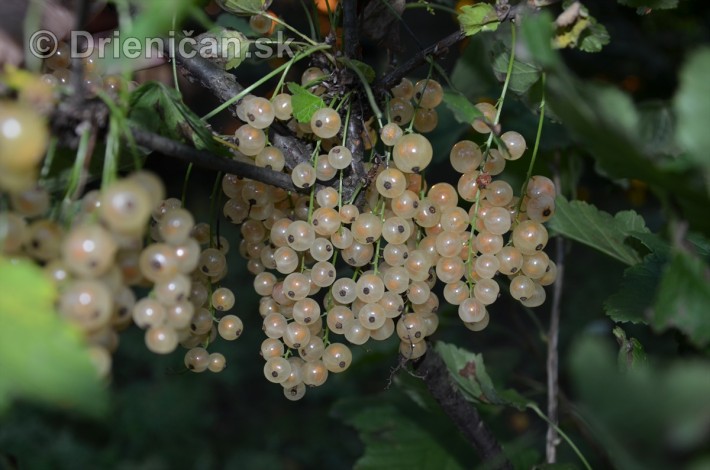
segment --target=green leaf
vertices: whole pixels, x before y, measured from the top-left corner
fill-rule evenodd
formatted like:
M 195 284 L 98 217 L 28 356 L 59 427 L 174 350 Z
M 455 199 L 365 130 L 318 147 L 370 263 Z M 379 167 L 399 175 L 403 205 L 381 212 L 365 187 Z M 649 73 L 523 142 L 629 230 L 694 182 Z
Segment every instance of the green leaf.
M 522 61 L 516 58 L 513 62 L 509 84 L 509 89 L 515 93 L 522 94 L 528 91 L 540 78 L 541 70 L 538 66 L 531 63 Z M 503 42 L 499 42 L 494 48 L 494 57 L 492 65 L 493 70 L 499 80 L 504 80 L 506 76 L 510 60 L 511 51 L 509 46 L 506 46 Z
M 27 261 L 12 262 L 0 257 L 0 283 L 2 290 L 0 297 L 0 377 L 0 403 L 7 405 L 11 399 L 23 399 L 97 415 L 105 410 L 107 397 L 78 330 L 61 320 L 52 307 L 56 297 L 55 287 L 45 276 L 40 268 Z
M 678 0 L 617 0 L 619 4 L 631 7 L 643 8 L 642 7 L 654 9 L 670 9 L 678 7 Z
M 495 8 L 492 5 L 484 3 L 473 4 L 462 7 L 458 16 L 458 20 L 462 29 L 467 36 L 471 36 L 483 31 L 495 31 L 500 24 Z
M 417 419 L 418 415 L 429 416 L 431 414 L 421 409 L 404 410 L 380 397 L 380 401 L 350 400 L 339 403 L 335 411 L 347 423 L 356 428 L 364 447 L 364 453 L 357 461 L 354 468 L 359 470 L 378 469 L 384 470 L 402 468 L 445 469 L 455 470 L 465 468 L 448 447 L 450 443 L 437 437 L 437 427 L 433 427 L 429 420 Z
M 698 347 L 703 347 L 710 344 L 710 316 L 707 311 L 710 300 L 710 267 L 702 260 L 687 253 L 679 251 L 673 254 L 671 261 L 664 273 L 658 289 L 658 293 L 651 319 L 652 326 L 657 330 L 664 330 L 668 328 L 675 327 L 687 335 L 689 340 Z
M 309 123 L 313 115 L 317 110 L 326 107 L 325 102 L 319 97 L 311 93 L 303 87 L 290 81 L 287 85 L 292 95 L 292 102 L 293 116 L 301 123 Z
M 457 122 L 471 125 L 475 119 L 484 116 L 464 95 L 458 92 L 448 90 L 444 92 L 443 101 L 452 112 Z
M 522 36 L 531 54 L 537 62 L 546 67 L 559 65 L 560 61 L 559 55 L 552 47 L 552 43 L 554 32 L 554 20 L 548 11 L 543 11 L 539 14 L 527 16 L 522 19 L 521 28 Z
M 647 323 L 649 318 L 653 302 L 653 295 L 657 290 L 661 277 L 663 269 L 667 261 L 667 257 L 653 253 L 645 257 L 642 262 L 628 268 L 626 270 L 619 290 L 604 302 L 604 307 L 607 315 L 616 322 Z
M 568 201 L 561 196 L 556 199 L 556 210 L 555 215 L 548 224 L 549 228 L 555 233 L 589 246 L 626 264 L 633 265 L 641 262 L 641 257 L 635 249 L 626 243 L 626 239 L 634 232 L 648 231 L 643 218 L 633 211 L 621 211 L 614 216 L 582 201 Z
M 642 345 L 636 338 L 627 338 L 625 331 L 619 327 L 615 327 L 612 332 L 616 338 L 619 345 L 619 351 L 617 360 L 620 371 L 628 371 L 628 370 L 641 368 L 647 366 L 647 358 Z
M 216 153 L 223 153 L 222 149 L 213 140 L 212 135 L 203 121 L 189 108 L 185 105 L 177 91 L 158 82 L 148 82 L 137 89 L 131 94 L 128 117 L 134 123 L 144 128 L 173 139 L 187 142 L 199 149 L 206 149 Z
M 605 26 L 592 19 L 591 23 L 580 35 L 578 45 L 579 49 L 585 52 L 592 53 L 600 52 L 604 45 L 608 45 L 610 41 L 610 36 Z
M 439 341 L 434 348 L 441 355 L 453 379 L 467 398 L 472 402 L 507 406 L 511 406 L 521 410 L 526 408 L 528 401 L 513 390 L 507 390 L 503 392 L 498 392 L 486 371 L 482 355 L 469 352 L 454 345 Z
M 706 169 L 710 168 L 710 155 L 707 151 L 710 147 L 710 134 L 707 130 L 707 122 L 710 122 L 710 79 L 710 48 L 705 47 L 692 54 L 685 64 L 680 74 L 680 85 L 679 90 L 675 97 L 675 110 L 678 117 L 678 126 L 677 131 L 679 143 L 689 151 L 691 156 L 698 165 L 702 165 Z

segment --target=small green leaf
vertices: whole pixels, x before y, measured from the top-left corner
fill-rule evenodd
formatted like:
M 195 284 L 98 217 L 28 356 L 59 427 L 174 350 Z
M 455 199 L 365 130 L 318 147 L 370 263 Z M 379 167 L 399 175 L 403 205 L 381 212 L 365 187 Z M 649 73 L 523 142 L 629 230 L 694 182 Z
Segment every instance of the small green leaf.
M 452 112 L 457 122 L 471 125 L 475 119 L 484 116 L 463 94 L 453 91 L 448 90 L 444 92 L 443 101 Z
M 292 95 L 292 102 L 293 116 L 301 123 L 309 123 L 314 113 L 319 109 L 326 107 L 325 102 L 319 97 L 311 93 L 303 87 L 290 81 L 287 85 Z
M 468 5 L 461 8 L 461 12 L 458 16 L 458 20 L 464 33 L 468 36 L 474 35 L 482 31 L 495 31 L 501 23 L 495 9 L 492 5 L 484 3 L 479 3 L 472 5 Z
M 670 9 L 678 7 L 678 0 L 617 0 L 619 4 L 631 7 L 643 8 L 660 9 Z
M 435 348 L 444 361 L 454 381 L 465 395 L 467 399 L 475 403 L 480 403 L 509 406 L 522 410 L 526 408 L 528 401 L 513 390 L 508 390 L 501 392 L 497 391 L 486 371 L 484 362 L 481 354 L 475 354 L 447 343 L 441 341 L 436 344 Z
M 642 262 L 626 269 L 623 279 L 618 291 L 607 299 L 603 304 L 607 315 L 616 322 L 647 323 L 650 316 L 653 302 L 653 295 L 656 291 L 660 282 L 662 271 L 667 261 L 667 257 L 653 253 L 645 257 Z
M 560 63 L 560 58 L 556 51 L 552 49 L 552 43 L 554 32 L 554 21 L 551 15 L 546 11 L 542 11 L 540 14 L 528 16 L 523 18 L 521 26 L 521 32 L 527 46 L 531 54 L 541 65 L 549 67 Z
M 619 345 L 618 361 L 619 371 L 626 371 L 641 368 L 647 366 L 647 358 L 642 345 L 636 338 L 627 338 L 625 331 L 619 327 L 615 327 L 612 332 L 616 338 Z
M 648 231 L 643 218 L 633 211 L 621 211 L 614 216 L 582 201 L 568 201 L 561 196 L 556 199 L 556 211 L 548 226 L 555 233 L 589 246 L 626 264 L 633 265 L 641 262 L 641 257 L 635 249 L 626 243 L 626 239 L 634 232 L 643 231 Z
M 105 390 L 93 366 L 79 331 L 61 319 L 54 310 L 53 305 L 56 295 L 55 287 L 44 275 L 41 269 L 27 261 L 11 262 L 0 257 L 0 284 L 4 292 L 0 297 L 0 377 L 0 403 L 8 404 L 11 399 L 26 399 L 58 407 L 71 409 L 96 415 L 105 411 L 106 399 Z
M 705 47 L 692 54 L 685 64 L 680 75 L 680 85 L 679 90 L 675 97 L 675 110 L 678 117 L 678 142 L 689 151 L 691 156 L 698 165 L 702 165 L 706 169 L 710 168 L 710 154 L 708 150 L 710 146 L 710 134 L 707 129 L 707 122 L 710 122 L 710 79 L 710 48 Z
M 128 117 L 134 123 L 144 128 L 176 140 L 186 141 L 199 149 L 206 149 L 216 153 L 222 153 L 221 149 L 214 141 L 211 133 L 204 122 L 189 108 L 183 102 L 177 91 L 158 82 L 148 82 L 137 89 L 131 94 Z
M 658 293 L 650 322 L 655 329 L 661 331 L 671 327 L 675 327 L 687 335 L 689 340 L 698 347 L 703 347 L 710 343 L 710 316 L 707 311 L 710 300 L 710 267 L 702 260 L 687 253 L 678 251 L 673 255 L 669 265 L 665 271 L 658 288 Z
M 515 93 L 522 94 L 528 91 L 540 78 L 541 70 L 537 65 L 527 62 L 522 61 L 516 58 L 513 62 L 509 84 L 509 89 Z M 494 57 L 492 65 L 493 70 L 499 80 L 504 80 L 507 74 L 511 52 L 510 47 L 499 41 L 494 48 Z

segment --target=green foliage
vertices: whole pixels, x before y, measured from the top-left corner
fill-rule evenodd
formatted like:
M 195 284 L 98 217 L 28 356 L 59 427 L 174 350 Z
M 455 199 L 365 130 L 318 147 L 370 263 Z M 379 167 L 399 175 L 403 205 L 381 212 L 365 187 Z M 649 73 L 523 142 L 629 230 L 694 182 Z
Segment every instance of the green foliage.
M 594 17 L 590 15 L 587 7 L 576 1 L 565 1 L 563 4 L 564 12 L 558 17 L 557 28 L 554 39 L 555 46 L 559 48 L 577 48 L 585 52 L 593 53 L 601 51 L 602 47 L 608 44 L 610 39 L 608 32 L 605 26 L 599 23 Z
M 356 428 L 365 447 L 365 452 L 354 467 L 359 470 L 400 468 L 445 469 L 464 469 L 464 465 L 453 457 L 431 432 L 429 427 L 411 418 L 391 404 L 365 403 L 360 402 L 349 408 L 341 406 L 339 413 L 343 415 L 345 422 Z
M 158 82 L 148 82 L 140 87 L 131 94 L 128 117 L 133 124 L 173 139 L 190 143 L 199 149 L 205 149 L 217 153 L 221 153 L 220 149 L 213 140 L 211 132 L 191 109 L 185 105 L 177 91 Z
M 710 120 L 710 82 L 707 78 L 710 74 L 710 48 L 702 48 L 689 57 L 680 74 L 680 88 L 675 98 L 674 108 L 678 118 L 678 142 L 689 151 L 689 155 L 695 163 L 706 171 L 710 170 L 710 155 L 707 151 L 710 147 L 710 134 L 707 129 L 707 124 Z
M 290 81 L 287 85 L 292 95 L 292 101 L 293 115 L 296 120 L 301 123 L 306 123 L 310 122 L 311 118 L 316 111 L 326 106 L 323 99 L 311 93 L 303 87 Z
M 469 401 L 476 403 L 510 406 L 523 410 L 527 405 L 528 401 L 513 390 L 508 390 L 501 392 L 497 391 L 486 370 L 482 354 L 475 354 L 451 344 L 439 341 L 435 348 L 446 364 L 451 376 Z
M 513 62 L 509 85 L 509 89 L 515 93 L 522 94 L 528 91 L 540 78 L 541 70 L 538 65 L 515 58 Z M 507 45 L 503 42 L 497 42 L 493 49 L 494 58 L 492 64 L 492 68 L 498 79 L 502 81 L 506 76 L 510 60 L 511 50 L 510 45 Z
M 451 110 L 457 122 L 465 124 L 471 124 L 477 118 L 482 117 L 482 113 L 462 94 L 454 91 L 446 90 L 444 93 L 443 100 L 444 104 Z
M 3 290 L 0 300 L 0 388 L 0 410 L 8 406 L 13 399 L 22 399 L 96 415 L 104 412 L 107 398 L 78 331 L 59 318 L 52 306 L 56 296 L 55 288 L 44 275 L 40 268 L 26 261 L 12 262 L 0 257 L 0 284 Z
M 570 363 L 575 392 L 579 397 L 578 410 L 593 431 L 595 436 L 608 452 L 616 468 L 643 469 L 674 468 L 676 463 L 673 453 L 681 452 L 686 453 L 702 448 L 709 436 L 706 424 L 710 416 L 710 410 L 707 406 L 707 397 L 710 392 L 710 364 L 706 361 L 676 361 L 663 368 L 633 368 L 623 373 L 618 372 L 615 354 L 609 344 L 594 338 L 582 338 L 576 342 L 570 357 Z
M 626 269 L 622 283 L 618 291 L 606 300 L 604 305 L 607 315 L 617 322 L 646 323 L 648 319 L 648 314 L 653 302 L 653 294 L 656 290 L 660 281 L 662 269 L 666 262 L 666 258 L 655 254 L 650 254 L 641 262 Z
M 710 269 L 704 261 L 685 252 L 677 251 L 673 254 L 669 264 L 664 271 L 658 290 L 656 301 L 651 318 L 652 326 L 661 331 L 673 326 L 686 334 L 691 342 L 699 347 L 707 346 L 710 342 L 710 316 L 707 309 L 710 304 Z
M 492 5 L 484 3 L 478 3 L 473 5 L 467 5 L 462 7 L 458 16 L 458 20 L 464 33 L 468 36 L 472 36 L 483 31 L 494 31 L 499 27 L 500 23 L 495 9 Z
M 556 212 L 548 227 L 555 233 L 587 245 L 612 257 L 628 265 L 633 265 L 641 262 L 641 257 L 636 249 L 627 243 L 627 239 L 636 232 L 648 232 L 642 217 L 632 211 L 622 211 L 613 216 L 583 201 L 573 201 L 569 202 L 561 196 L 556 199 Z
M 373 83 L 376 77 L 376 73 L 374 69 L 369 65 L 361 61 L 350 59 L 352 60 L 348 60 L 348 64 L 358 70 L 366 80 L 369 83 Z

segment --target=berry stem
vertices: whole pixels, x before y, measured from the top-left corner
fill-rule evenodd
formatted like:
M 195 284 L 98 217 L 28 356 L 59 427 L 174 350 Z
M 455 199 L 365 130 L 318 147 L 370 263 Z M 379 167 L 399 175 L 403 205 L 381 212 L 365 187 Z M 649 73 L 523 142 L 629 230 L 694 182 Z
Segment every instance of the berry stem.
M 535 141 L 531 158 L 526 177 L 522 186 L 519 200 L 516 209 L 516 223 L 518 221 L 523 201 L 525 197 L 528 185 L 531 178 L 539 148 L 544 121 L 545 111 L 545 91 L 546 75 L 543 71 L 541 78 L 542 82 L 542 94 L 539 109 L 540 109 L 540 113 Z
M 370 106 L 377 120 L 380 127 L 382 127 L 382 120 L 383 114 L 378 105 L 376 100 L 372 89 L 362 71 L 357 68 L 353 62 L 346 58 L 340 60 L 342 60 L 358 77 L 362 85 L 364 90 Z
M 572 449 L 581 461 L 587 470 L 591 470 L 592 468 L 589 463 L 579 449 L 569 437 L 554 423 L 545 415 L 535 403 L 528 403 L 526 407 L 530 409 L 536 414 L 556 430 Z

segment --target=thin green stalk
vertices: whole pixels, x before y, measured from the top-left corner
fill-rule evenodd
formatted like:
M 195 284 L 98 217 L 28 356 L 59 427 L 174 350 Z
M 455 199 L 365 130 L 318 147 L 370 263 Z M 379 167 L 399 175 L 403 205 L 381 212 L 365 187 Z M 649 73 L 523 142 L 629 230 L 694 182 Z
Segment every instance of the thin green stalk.
M 54 136 L 49 140 L 48 148 L 46 153 L 40 173 L 39 178 L 40 183 L 45 182 L 49 176 L 56 152 L 57 145 L 58 139 Z
M 86 160 L 88 156 L 89 147 L 89 143 L 92 131 L 91 127 L 87 126 L 81 135 L 76 155 L 63 201 L 53 212 L 52 218 L 56 220 L 65 208 L 69 207 L 73 200 L 73 196 L 76 192 L 79 186 Z
M 193 163 L 190 163 L 187 168 L 186 171 L 184 178 L 183 185 L 182 189 L 181 202 L 182 207 L 185 207 L 186 198 L 188 185 L 191 174 L 193 167 Z
M 546 74 L 542 73 L 542 95 L 539 110 L 540 108 L 540 113 L 535 141 L 531 158 L 525 180 L 521 189 L 520 197 L 516 209 L 516 221 L 518 220 L 522 205 L 523 200 L 526 193 L 538 152 L 541 139 L 542 130 L 544 122 L 545 110 L 545 90 Z
M 248 87 L 245 88 L 239 93 L 230 99 L 226 101 L 209 113 L 201 118 L 203 120 L 208 120 L 227 108 L 231 106 L 252 91 L 283 71 L 287 68 L 290 68 L 293 63 L 297 62 L 319 50 L 325 50 L 331 47 L 327 45 L 318 45 L 305 50 L 297 54 L 288 62 L 275 69 Z
M 578 457 L 582 462 L 586 469 L 592 470 L 591 466 L 579 449 L 569 437 L 563 432 L 561 428 L 550 420 L 539 408 L 535 403 L 528 403 L 527 408 L 531 409 L 542 419 L 554 428 L 558 433 L 572 449 Z
M 177 62 L 175 57 L 171 57 L 171 63 L 173 79 L 174 83 L 174 87 L 180 96 L 181 94 L 178 79 L 177 66 Z M 176 29 L 176 16 L 177 15 L 173 14 L 172 21 L 172 30 L 175 31 Z
M 309 26 L 311 37 L 314 41 L 317 41 L 319 37 L 316 33 L 315 25 L 312 18 L 311 13 L 313 12 L 309 12 L 304 0 L 300 0 L 301 5 L 305 13 Z M 315 2 L 311 2 L 312 4 L 312 9 L 315 9 Z

